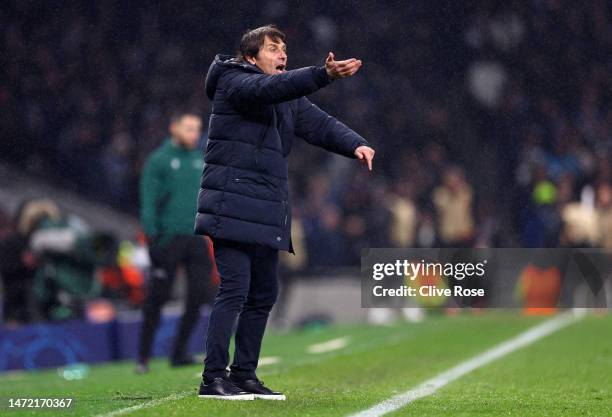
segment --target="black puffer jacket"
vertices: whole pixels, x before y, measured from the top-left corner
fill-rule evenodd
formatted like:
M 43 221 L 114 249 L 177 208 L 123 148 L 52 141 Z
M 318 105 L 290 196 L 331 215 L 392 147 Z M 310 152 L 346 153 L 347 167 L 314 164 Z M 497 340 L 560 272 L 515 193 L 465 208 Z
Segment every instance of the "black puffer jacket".
M 260 244 L 283 250 L 292 250 L 290 238 L 291 222 L 287 160 L 294 136 L 299 136 L 309 143 L 352 158 L 357 146 L 368 145 L 366 140 L 345 125 L 321 110 L 304 97 L 331 83 L 323 67 L 307 67 L 275 75 L 266 75 L 257 67 L 245 62 L 238 62 L 231 56 L 217 55 L 208 72 L 205 86 L 208 97 L 213 101 L 205 157 L 205 163 L 198 200 L 198 211 L 195 221 L 195 233 L 208 235 L 214 238 Z

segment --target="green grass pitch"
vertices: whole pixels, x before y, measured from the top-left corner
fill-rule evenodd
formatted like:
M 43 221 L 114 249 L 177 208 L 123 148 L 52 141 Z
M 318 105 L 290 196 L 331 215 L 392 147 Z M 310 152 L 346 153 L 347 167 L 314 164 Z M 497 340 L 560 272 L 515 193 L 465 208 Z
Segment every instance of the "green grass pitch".
M 282 402 L 257 400 L 241 402 L 197 399 L 200 365 L 171 370 L 164 359 L 154 361 L 149 375 L 134 375 L 132 363 L 125 362 L 93 366 L 85 379 L 68 381 L 59 376 L 56 370 L 0 374 L 0 415 L 77 416 L 115 415 L 138 416 L 266 416 L 347 416 L 365 409 L 396 394 L 409 390 L 422 382 L 487 349 L 514 336 L 545 319 L 505 313 L 488 313 L 479 315 L 462 314 L 454 317 L 432 316 L 418 324 L 399 323 L 388 327 L 339 326 L 286 333 L 270 333 L 264 340 L 263 357 L 279 357 L 279 362 L 261 366 L 257 374 L 268 385 L 285 393 L 288 401 Z M 583 319 L 458 379 L 430 396 L 418 400 L 390 414 L 396 416 L 612 416 L 612 316 L 589 315 Z M 68 410 L 46 409 L 8 409 L 8 398 L 74 398 L 74 405 Z M 307 346 L 341 337 L 348 342 L 345 347 L 318 354 L 307 353 Z

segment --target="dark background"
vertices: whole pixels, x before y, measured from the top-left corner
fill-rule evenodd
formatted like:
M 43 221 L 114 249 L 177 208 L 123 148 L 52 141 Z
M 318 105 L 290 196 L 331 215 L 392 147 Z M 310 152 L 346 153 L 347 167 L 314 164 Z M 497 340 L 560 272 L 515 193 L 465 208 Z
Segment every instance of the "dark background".
M 202 89 L 205 73 L 216 53 L 234 53 L 244 30 L 273 22 L 286 32 L 290 68 L 321 64 L 331 49 L 339 59 L 358 57 L 365 63 L 356 77 L 338 82 L 312 96 L 313 101 L 364 136 L 376 148 L 375 171 L 370 177 L 360 165 L 343 161 L 297 141 L 290 160 L 296 215 L 303 225 L 310 266 L 356 264 L 362 247 L 455 245 L 502 246 L 571 246 L 579 243 L 600 246 L 612 234 L 603 219 L 610 216 L 609 194 L 612 139 L 612 53 L 612 6 L 606 1 L 486 1 L 336 2 L 273 0 L 260 2 L 202 1 L 99 1 L 5 1 L 0 12 L 2 61 L 0 68 L 0 160 L 18 170 L 132 214 L 138 213 L 137 183 L 144 159 L 167 135 L 168 115 L 178 108 L 196 109 L 206 120 L 211 107 Z M 468 237 L 459 240 L 442 237 L 439 228 L 445 213 L 434 202 L 435 189 L 449 187 L 444 180 L 449 167 L 471 199 L 467 214 L 473 223 Z M 577 243 L 564 234 L 563 207 L 571 202 L 598 212 L 600 237 Z M 416 216 L 404 223 L 398 222 L 407 206 Z M 401 223 L 403 238 L 393 235 Z

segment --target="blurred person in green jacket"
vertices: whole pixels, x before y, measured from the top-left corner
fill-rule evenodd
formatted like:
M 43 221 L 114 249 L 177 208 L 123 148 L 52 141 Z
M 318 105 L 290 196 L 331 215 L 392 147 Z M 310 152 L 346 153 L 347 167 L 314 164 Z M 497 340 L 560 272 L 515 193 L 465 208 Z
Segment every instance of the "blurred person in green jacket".
M 212 292 L 211 275 L 211 262 L 206 239 L 193 234 L 193 213 L 195 212 L 203 165 L 203 159 L 199 145 L 202 121 L 198 115 L 187 112 L 174 114 L 170 121 L 170 137 L 150 155 L 144 167 L 140 183 L 141 223 L 148 242 L 152 268 L 143 309 L 143 321 L 140 334 L 137 373 L 147 372 L 156 330 L 158 326 L 163 305 L 170 297 L 176 271 L 179 265 L 184 267 L 187 280 L 185 307 L 176 335 L 170 359 L 172 367 L 196 363 L 186 350 L 190 336 L 199 318 L 199 310 L 202 303 L 210 301 Z
M 101 286 L 95 275 L 97 267 L 113 265 L 116 261 L 116 239 L 109 233 L 94 230 L 83 220 L 74 215 L 63 212 L 55 202 L 49 199 L 32 199 L 23 202 L 18 209 L 16 217 L 15 233 L 11 239 L 1 244 L 0 255 L 4 260 L 2 270 L 10 273 L 8 278 L 12 281 L 7 289 L 13 304 L 19 303 L 24 304 L 21 308 L 27 311 L 31 292 L 41 317 L 47 320 L 62 320 L 84 318 L 88 302 L 101 295 Z

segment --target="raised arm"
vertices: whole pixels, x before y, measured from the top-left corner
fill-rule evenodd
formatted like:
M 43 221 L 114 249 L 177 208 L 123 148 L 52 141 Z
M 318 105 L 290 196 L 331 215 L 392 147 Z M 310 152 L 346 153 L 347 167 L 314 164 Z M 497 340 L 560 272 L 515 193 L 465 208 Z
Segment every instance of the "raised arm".
M 353 58 L 341 61 L 336 61 L 333 53 L 330 51 L 323 67 L 307 67 L 288 71 L 278 74 L 270 74 L 250 73 L 237 69 L 227 72 L 222 79 L 222 86 L 225 90 L 229 101 L 238 108 L 245 106 L 262 104 L 269 105 L 300 98 L 310 94 L 327 85 L 334 79 L 352 76 L 358 71 L 362 64 L 361 60 Z
M 368 142 L 357 133 L 335 118 L 329 115 L 304 97 L 298 100 L 297 115 L 295 129 L 295 134 L 311 144 L 351 158 L 356 158 L 355 150 L 361 146 L 369 146 Z
M 324 67 L 306 67 L 273 75 L 254 73 L 250 73 L 239 70 L 228 71 L 223 77 L 221 81 L 229 102 L 238 107 L 253 105 L 265 105 L 278 103 L 299 98 L 312 93 L 327 85 L 331 82 Z

